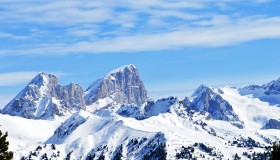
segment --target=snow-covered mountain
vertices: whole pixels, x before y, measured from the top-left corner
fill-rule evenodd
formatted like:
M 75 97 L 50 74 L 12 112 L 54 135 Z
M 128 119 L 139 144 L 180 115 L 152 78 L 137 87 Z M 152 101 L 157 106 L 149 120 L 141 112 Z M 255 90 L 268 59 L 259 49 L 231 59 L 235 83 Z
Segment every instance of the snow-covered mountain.
M 251 95 L 255 98 L 259 98 L 261 100 L 269 103 L 272 105 L 280 105 L 280 78 L 276 80 L 274 80 L 268 83 L 261 86 L 257 85 L 252 85 L 245 87 L 239 90 L 242 95 Z
M 234 112 L 232 106 L 224 99 L 220 96 L 218 92 L 215 92 L 213 88 L 208 87 L 205 85 L 200 85 L 202 86 L 198 87 L 190 98 L 186 97 L 185 100 L 186 105 L 189 111 L 193 110 L 197 112 L 204 112 L 209 113 L 212 119 L 219 120 L 227 121 L 240 128 L 244 127 L 243 126 L 243 122 L 239 119 L 238 115 Z M 220 89 L 220 93 L 222 93 Z
M 156 101 L 151 100 L 142 105 L 141 107 L 133 105 L 123 105 L 115 112 L 118 114 L 124 117 L 131 117 L 136 119 L 141 120 L 149 118 L 153 116 L 156 116 L 160 114 L 168 113 L 172 113 L 177 114 L 178 112 L 178 116 L 186 116 L 187 113 L 185 108 L 184 107 L 183 101 L 176 97 L 170 97 L 166 98 L 160 99 Z
M 14 116 L 18 116 L 31 119 L 46 119 L 51 118 L 55 116 L 62 116 L 71 114 L 72 111 L 86 108 L 85 107 L 85 103 L 83 97 L 83 90 L 81 86 L 77 84 L 72 83 L 66 86 L 62 86 L 58 84 L 58 79 L 53 75 L 45 73 L 39 73 L 13 100 L 6 105 L 2 111 L 3 114 L 8 114 Z
M 268 159 L 269 146 L 275 141 L 280 140 L 280 107 L 267 102 L 262 99 L 244 92 L 261 88 L 266 91 L 270 91 L 270 95 L 276 95 L 278 89 L 276 80 L 261 87 L 248 87 L 240 89 L 232 87 L 214 88 L 203 85 L 197 88 L 191 96 L 182 98 L 172 97 L 155 100 L 149 99 L 143 83 L 135 66 L 127 65 L 111 72 L 107 76 L 95 82 L 84 92 L 79 85 L 71 84 L 67 86 L 60 86 L 56 77 L 42 72 L 32 80 L 25 89 L 18 94 L 4 109 L 0 115 L 1 130 L 8 131 L 11 150 L 15 152 L 15 159 L 86 159 L 134 159 L 139 160 L 148 159 L 233 159 L 237 156 L 243 159 L 251 159 L 255 158 Z
M 271 119 L 264 125 L 263 129 L 280 129 L 280 119 Z

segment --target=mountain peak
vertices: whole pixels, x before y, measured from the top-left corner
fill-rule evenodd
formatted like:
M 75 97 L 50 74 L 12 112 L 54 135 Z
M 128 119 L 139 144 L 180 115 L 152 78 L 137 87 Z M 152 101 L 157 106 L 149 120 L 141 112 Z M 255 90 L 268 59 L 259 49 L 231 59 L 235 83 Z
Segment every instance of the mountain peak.
M 93 83 L 86 91 L 86 93 L 85 98 L 88 105 L 89 105 L 95 102 L 99 99 L 102 99 L 107 97 L 111 98 L 114 102 L 116 102 L 120 104 L 135 104 L 139 106 L 140 106 L 148 100 L 147 92 L 141 79 L 137 69 L 134 65 L 130 64 L 116 69 L 108 73 L 105 77 L 98 80 Z
M 200 112 L 207 112 L 211 115 L 213 119 L 220 120 L 228 121 L 239 128 L 242 128 L 243 124 L 240 120 L 238 116 L 233 110 L 232 106 L 224 99 L 217 93 L 214 90 L 214 89 L 205 85 L 200 85 L 195 91 L 192 96 L 192 101 L 187 102 L 187 103 L 189 110 L 192 110 Z
M 280 78 L 277 79 L 270 82 L 260 86 L 258 85 L 252 85 L 239 89 L 239 93 L 242 95 L 253 95 L 254 98 L 257 98 L 261 100 L 262 101 L 267 102 L 271 105 L 276 105 L 280 106 Z
M 33 85 L 32 84 L 41 87 L 39 86 L 44 86 L 50 83 L 57 84 L 58 84 L 58 80 L 57 77 L 51 74 L 45 73 L 46 72 L 42 72 L 38 73 L 30 82 L 29 85 Z
M 49 78 L 57 77 L 54 75 L 49 73 L 43 72 L 39 72 L 36 77 Z
M 115 74 L 118 73 L 119 73 L 127 71 L 131 73 L 133 73 L 138 72 L 136 66 L 132 64 L 127 64 L 129 65 L 125 65 L 121 67 L 120 67 L 109 72 L 105 77 L 110 77 L 110 76 Z
M 134 69 L 136 69 L 136 66 L 133 64 L 127 64 L 129 65 L 125 65 L 116 69 L 113 70 L 109 73 L 113 72 L 112 73 L 116 72 L 120 72 L 126 69 L 131 69 L 129 70 Z
M 45 119 L 52 118 L 57 115 L 57 116 L 61 116 L 69 114 L 74 110 L 78 109 L 84 109 L 85 104 L 84 103 L 83 94 L 84 92 L 81 86 L 76 84 L 72 83 L 66 86 L 62 86 L 58 84 L 58 80 L 56 76 L 47 73 L 41 72 L 35 76 L 25 88 L 12 100 L 8 103 L 2 111 L 2 113 L 7 114 L 14 116 L 20 116 L 25 118 L 34 119 Z
M 280 86 L 280 78 L 277 79 L 272 81 L 262 86 L 265 88 L 269 88 L 267 87 L 271 88 L 274 88 L 274 86 Z
M 204 92 L 211 93 L 213 92 L 213 89 L 212 88 L 207 86 L 208 85 L 203 84 L 199 86 L 194 92 L 192 96 L 197 96 L 201 94 L 202 93 L 206 93 Z

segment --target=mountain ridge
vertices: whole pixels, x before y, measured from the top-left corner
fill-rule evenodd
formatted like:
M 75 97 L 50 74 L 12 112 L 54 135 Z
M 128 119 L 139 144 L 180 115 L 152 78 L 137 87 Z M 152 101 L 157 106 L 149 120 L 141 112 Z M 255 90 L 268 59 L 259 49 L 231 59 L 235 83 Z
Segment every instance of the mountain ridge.
M 276 141 L 280 139 L 280 122 L 279 118 L 280 108 L 258 98 L 242 93 L 241 89 L 231 87 L 213 88 L 206 85 L 199 86 L 192 95 L 184 98 L 170 97 L 155 100 L 149 99 L 147 93 L 136 103 L 136 98 L 125 93 L 123 97 L 113 97 L 114 93 L 131 85 L 136 85 L 144 87 L 135 91 L 147 90 L 140 78 L 138 71 L 134 65 L 126 65 L 110 72 L 104 77 L 91 85 L 88 90 L 84 91 L 81 86 L 71 83 L 65 86 L 61 86 L 56 76 L 45 73 L 39 73 L 10 103 L 4 113 L 0 114 L 0 121 L 5 123 L 1 124 L 5 130 L 10 131 L 12 148 L 15 153 L 16 159 L 42 159 L 46 157 L 54 159 L 114 159 L 118 157 L 125 159 L 166 159 L 189 159 L 190 157 L 200 159 L 232 159 L 236 154 L 243 159 L 250 157 L 269 157 L 266 148 Z M 97 94 L 102 86 L 111 84 L 113 87 L 101 91 L 107 92 L 104 97 L 100 96 L 92 103 L 86 103 L 88 93 Z M 266 87 L 272 90 L 277 90 L 277 82 L 273 81 Z M 29 134 L 33 129 L 37 135 L 33 137 Z M 41 136 L 37 130 L 44 130 Z M 28 107 L 16 104 L 29 104 Z M 132 99 L 123 101 L 118 98 Z M 29 112 L 18 112 L 17 108 L 21 111 L 31 111 Z M 124 85 L 118 85 L 126 82 L 130 82 Z M 55 110 L 45 110 L 49 108 Z
M 261 85 L 253 85 L 247 86 L 243 88 L 239 89 L 240 93 L 243 95 L 252 95 L 252 96 L 261 100 L 265 102 L 267 102 L 271 104 L 272 105 L 278 105 L 279 107 L 280 101 L 280 78 L 277 79 L 272 81 L 268 83 Z

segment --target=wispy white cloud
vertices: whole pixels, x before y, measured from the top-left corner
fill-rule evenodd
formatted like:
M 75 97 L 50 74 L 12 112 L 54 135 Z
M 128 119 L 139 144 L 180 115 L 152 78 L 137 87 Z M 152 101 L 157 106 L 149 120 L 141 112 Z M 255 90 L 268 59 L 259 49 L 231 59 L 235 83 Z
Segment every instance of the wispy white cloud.
M 96 54 L 100 53 L 117 52 L 130 53 L 135 52 L 150 51 L 169 50 L 187 47 L 213 47 L 229 45 L 255 40 L 263 39 L 280 38 L 280 17 L 264 17 L 258 16 L 256 17 L 250 17 L 234 20 L 225 19 L 219 20 L 209 27 L 195 27 L 181 28 L 178 30 L 160 33 L 156 33 L 138 34 L 126 36 L 120 36 L 113 38 L 107 38 L 90 41 L 85 41 L 69 44 L 46 45 L 39 47 L 30 49 L 10 50 L 4 50 L 0 51 L 0 54 L 8 54 L 12 53 L 17 54 L 52 54 L 56 55 L 67 54 L 88 53 L 92 53 Z
M 8 33 L 0 32 L 0 38 L 10 39 L 19 40 L 25 40 L 29 38 L 30 37 L 24 36 L 20 36 Z
M 0 76 L 0 86 L 8 86 L 17 85 L 28 82 L 29 81 L 38 73 L 36 72 L 11 72 L 7 73 L 1 73 Z
M 72 28 L 67 31 L 68 33 L 68 34 L 79 37 L 88 36 L 94 36 L 97 31 L 93 29 L 86 29 L 82 28 L 84 29 L 76 28 Z
M 39 55 L 53 55 L 89 53 L 97 54 L 101 53 L 118 52 L 130 53 L 135 52 L 169 50 L 187 47 L 212 47 L 236 44 L 254 40 L 274 38 L 280 38 L 279 28 L 280 24 L 280 17 L 246 15 L 247 17 L 238 14 L 222 14 L 218 11 L 213 11 L 212 7 L 219 11 L 222 5 L 230 5 L 240 3 L 267 3 L 267 0 L 225 0 L 221 1 L 213 0 L 194 0 L 186 1 L 180 0 L 172 1 L 164 0 L 134 1 L 126 0 L 119 2 L 111 0 L 105 1 L 63 1 L 56 1 L 40 2 L 30 1 L 26 2 L 18 1 L 7 2 L 0 4 L 0 22 L 7 23 L 22 24 L 26 22 L 37 25 L 56 26 L 60 26 L 61 32 L 52 33 L 50 28 L 49 32 L 39 31 L 51 35 L 46 36 L 41 36 L 32 32 L 32 36 L 37 36 L 35 45 L 21 45 L 8 49 L 4 49 L 0 50 L 0 55 L 15 54 L 30 55 L 28 54 Z M 59 36 L 56 40 L 43 39 L 50 36 L 50 39 Z M 5 35 L 11 39 L 14 35 Z
M 148 14 L 153 15 L 168 14 L 180 18 L 194 18 L 190 15 L 191 11 L 187 9 L 202 10 L 214 6 L 218 7 L 222 4 L 227 4 L 229 5 L 244 2 L 244 1 L 260 3 L 261 2 L 268 2 L 268 0 L 255 0 L 251 1 L 247 0 L 222 0 L 224 1 L 216 0 L 188 0 L 190 1 L 178 0 L 173 1 L 165 0 L 134 1 L 127 0 L 119 1 L 110 0 L 104 1 L 88 1 L 84 0 L 78 1 L 70 1 L 63 0 L 59 1 L 20 1 L 13 1 L 0 4 L 1 11 L 0 12 L 0 20 L 4 20 L 22 22 L 49 23 L 55 23 L 56 25 L 88 23 L 98 23 L 108 21 L 114 21 L 117 19 L 124 17 L 132 17 L 138 14 Z M 188 15 L 184 13 L 189 12 Z

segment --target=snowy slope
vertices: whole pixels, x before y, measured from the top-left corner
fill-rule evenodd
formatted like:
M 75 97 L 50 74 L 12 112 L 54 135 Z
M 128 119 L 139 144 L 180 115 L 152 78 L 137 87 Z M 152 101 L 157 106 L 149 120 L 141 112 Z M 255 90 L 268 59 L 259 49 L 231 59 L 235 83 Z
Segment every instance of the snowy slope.
M 17 151 L 25 148 L 31 145 L 44 143 L 60 124 L 65 119 L 61 118 L 56 118 L 56 119 L 52 121 L 40 120 L 34 120 L 22 118 L 20 117 L 5 115 L 0 114 L 0 123 L 1 127 L 0 127 L 2 131 L 7 131 L 9 135 L 8 139 L 10 142 L 10 146 L 9 146 L 12 151 Z
M 253 96 L 251 95 L 241 96 L 238 91 L 239 90 L 234 88 L 226 86 L 228 87 L 223 88 L 224 94 L 220 95 L 225 99 L 232 105 L 234 110 L 244 122 L 247 127 L 254 129 L 260 129 L 269 119 L 274 118 L 280 118 L 280 108 L 278 107 L 269 105 L 269 103 L 265 102 L 262 101 L 257 98 L 253 98 Z
M 183 116 L 186 114 L 187 114 L 183 105 L 183 101 L 176 97 L 169 97 L 167 98 L 163 98 L 156 101 L 153 101 L 151 100 L 145 103 L 140 107 L 133 105 L 123 105 L 115 112 L 118 114 L 124 117 L 130 117 L 135 118 L 139 120 L 149 118 L 153 116 L 156 116 L 160 114 L 169 113 L 178 113 L 178 115 Z
M 16 154 L 16 159 L 20 159 L 22 157 L 28 157 L 30 156 L 35 159 L 40 159 L 47 152 L 47 157 L 56 156 L 57 159 L 62 159 L 71 154 L 72 159 L 85 159 L 94 156 L 98 157 L 105 156 L 106 159 L 113 159 L 116 155 L 116 151 L 122 148 L 121 154 L 128 159 L 143 159 L 143 156 L 148 155 L 152 151 L 156 149 L 159 143 L 165 143 L 165 139 L 163 134 L 159 132 L 143 131 L 126 126 L 123 120 L 119 120 L 113 117 L 107 118 L 94 115 L 87 112 L 80 111 L 67 119 L 65 122 L 60 125 L 56 131 L 53 130 L 47 133 L 47 134 L 52 136 L 47 140 L 46 139 L 47 136 L 41 139 L 46 140 L 40 143 L 35 143 L 19 150 L 19 154 Z M 30 151 L 37 154 L 31 155 Z M 53 148 L 50 146 L 54 146 L 55 150 L 49 148 Z M 15 142 L 12 138 L 10 142 Z M 58 150 L 59 152 L 59 157 L 57 157 Z M 74 125 L 76 127 L 69 127 Z M 32 129 L 36 129 L 36 125 L 35 127 Z
M 239 114 L 241 119 L 244 121 L 246 127 L 242 129 L 236 127 L 227 121 L 217 120 L 207 120 L 201 115 L 197 115 L 199 118 L 192 117 L 193 119 L 181 117 L 174 113 L 167 112 L 141 120 L 133 118 L 125 117 L 112 113 L 110 117 L 103 117 L 84 111 L 80 111 L 67 118 L 63 123 L 56 121 L 29 120 L 17 117 L 12 117 L 1 114 L 1 120 L 5 121 L 10 124 L 21 125 L 25 128 L 29 126 L 29 130 L 35 131 L 35 135 L 41 135 L 38 137 L 33 137 L 24 132 L 16 131 L 14 127 L 7 127 L 3 125 L 3 129 L 8 130 L 11 134 L 10 140 L 12 144 L 29 144 L 22 147 L 12 147 L 11 150 L 18 150 L 16 155 L 18 159 L 23 156 L 28 157 L 31 150 L 36 156 L 31 157 L 35 159 L 39 159 L 46 153 L 47 157 L 52 157 L 56 159 L 62 159 L 70 155 L 71 159 L 84 159 L 95 156 L 97 158 L 103 156 L 107 159 L 112 159 L 121 151 L 122 157 L 129 159 L 142 159 L 144 155 L 150 153 L 153 148 L 161 146 L 155 139 L 160 139 L 166 148 L 167 154 L 167 159 L 175 159 L 183 146 L 193 148 L 193 156 L 204 158 L 202 157 L 221 157 L 230 159 L 237 153 L 241 156 L 243 152 L 265 152 L 264 148 L 254 146 L 254 150 L 248 150 L 250 146 L 238 147 L 233 141 L 245 141 L 251 138 L 262 146 L 270 144 L 264 141 L 266 137 L 275 140 L 280 137 L 280 130 L 260 130 L 261 125 L 256 126 L 259 122 L 254 120 L 254 116 L 258 116 L 259 112 L 253 112 L 253 114 Z M 263 102 L 256 102 L 248 97 L 242 97 L 235 89 L 229 88 L 224 88 L 223 98 L 230 98 L 234 110 L 242 110 L 244 106 L 240 105 L 244 99 L 251 100 L 255 107 Z M 201 144 L 205 144 L 213 149 L 210 154 L 206 152 L 202 149 Z M 22 140 L 17 137 L 23 137 Z

